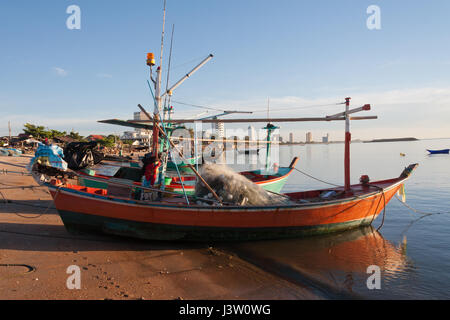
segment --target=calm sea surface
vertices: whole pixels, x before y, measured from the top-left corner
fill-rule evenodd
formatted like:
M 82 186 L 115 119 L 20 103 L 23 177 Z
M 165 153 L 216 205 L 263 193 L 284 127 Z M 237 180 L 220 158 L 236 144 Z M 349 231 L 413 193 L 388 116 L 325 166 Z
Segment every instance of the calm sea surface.
M 397 177 L 407 165 L 419 162 L 419 166 L 405 185 L 406 193 L 406 203 L 414 209 L 435 214 L 425 216 L 409 209 L 394 197 L 387 205 L 384 225 L 378 233 L 375 229 L 381 224 L 382 214 L 374 221 L 373 227 L 335 234 L 301 239 L 249 242 L 236 244 L 231 247 L 241 256 L 270 271 L 277 273 L 291 281 L 309 285 L 320 293 L 332 297 L 353 296 L 371 299 L 450 299 L 450 155 L 428 155 L 426 149 L 439 149 L 450 148 L 450 139 L 406 142 L 366 143 L 352 143 L 351 148 L 351 183 L 357 183 L 361 175 L 367 174 L 372 181 Z M 317 145 L 281 146 L 279 164 L 286 167 L 295 156 L 300 157 L 297 168 L 313 176 L 332 183 L 343 185 L 344 175 L 344 144 Z M 329 187 L 294 170 L 284 188 L 283 192 L 308 190 Z M 368 290 L 366 282 L 369 276 L 366 269 L 372 265 L 378 266 L 381 271 L 381 289 Z M 235 170 L 255 168 L 255 166 L 241 166 L 235 166 Z
M 237 249 L 250 256 L 255 261 L 272 261 L 278 270 L 283 266 L 288 278 L 301 282 L 306 278 L 318 283 L 319 288 L 335 289 L 339 293 L 346 293 L 370 299 L 450 299 L 450 155 L 428 155 L 427 149 L 439 149 L 450 148 L 450 139 L 406 142 L 366 143 L 352 143 L 351 148 L 351 183 L 357 183 L 361 174 L 367 174 L 372 181 L 397 177 L 407 165 L 419 162 L 419 166 L 405 185 L 406 193 L 406 203 L 413 208 L 422 212 L 443 213 L 426 216 L 413 212 L 394 197 L 386 207 L 386 218 L 383 226 L 379 232 L 374 231 L 382 222 L 381 214 L 373 224 L 373 228 L 362 229 L 321 237 L 302 239 L 258 242 L 240 244 Z M 311 175 L 326 181 L 342 185 L 344 177 L 344 144 L 319 144 L 302 146 L 280 146 L 280 165 L 287 166 L 295 155 L 300 157 L 297 168 Z M 289 179 L 283 191 L 295 191 L 329 187 L 324 184 L 295 171 Z M 366 268 L 371 265 L 378 265 L 381 270 L 381 289 L 368 290 L 366 283 L 369 275 Z

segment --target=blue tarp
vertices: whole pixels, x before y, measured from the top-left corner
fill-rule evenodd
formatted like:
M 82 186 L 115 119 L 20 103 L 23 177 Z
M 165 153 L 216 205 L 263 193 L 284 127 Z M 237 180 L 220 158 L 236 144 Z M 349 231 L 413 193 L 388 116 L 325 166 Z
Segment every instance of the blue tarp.
M 55 145 L 48 146 L 40 143 L 35 153 L 35 157 L 31 159 L 30 163 L 30 167 L 32 167 L 34 163 L 38 163 L 42 165 L 59 169 L 65 171 L 67 170 L 67 163 L 63 160 L 64 156 L 63 149 Z

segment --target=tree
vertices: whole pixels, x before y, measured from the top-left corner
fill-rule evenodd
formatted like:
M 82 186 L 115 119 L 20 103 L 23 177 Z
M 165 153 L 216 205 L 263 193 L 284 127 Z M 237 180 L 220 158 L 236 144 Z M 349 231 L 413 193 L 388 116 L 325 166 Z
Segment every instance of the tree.
M 50 134 L 50 132 L 45 130 L 45 127 L 43 126 L 37 126 L 32 124 L 26 123 L 23 130 L 25 134 L 27 134 L 31 135 L 35 138 L 39 139 L 44 138 L 48 138 Z
M 69 135 L 69 137 L 77 141 L 85 141 L 86 139 L 77 132 L 71 131 Z
M 68 134 L 64 131 L 62 132 L 60 131 L 51 129 L 49 132 L 49 138 L 52 138 L 65 136 Z
M 134 141 L 132 140 L 122 140 L 122 143 L 126 145 L 132 145 Z
M 109 147 L 114 147 L 116 144 L 116 140 L 120 140 L 114 135 L 110 135 L 103 139 L 98 141 L 102 146 Z

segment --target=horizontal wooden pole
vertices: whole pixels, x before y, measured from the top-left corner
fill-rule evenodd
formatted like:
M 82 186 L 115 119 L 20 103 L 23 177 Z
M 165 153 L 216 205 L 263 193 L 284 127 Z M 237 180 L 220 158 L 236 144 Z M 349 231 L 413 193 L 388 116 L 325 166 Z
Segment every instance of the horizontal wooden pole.
M 244 119 L 209 119 L 205 120 L 185 119 L 166 120 L 165 123 L 193 123 L 197 122 L 202 123 L 244 123 L 267 122 L 315 122 L 328 121 L 345 120 L 345 117 L 335 117 L 331 118 L 323 117 L 313 117 L 309 118 L 274 118 Z M 351 120 L 358 120 L 377 119 L 377 116 L 367 116 L 363 117 L 352 117 Z M 152 122 L 147 120 L 128 120 L 129 122 L 134 123 L 147 123 Z

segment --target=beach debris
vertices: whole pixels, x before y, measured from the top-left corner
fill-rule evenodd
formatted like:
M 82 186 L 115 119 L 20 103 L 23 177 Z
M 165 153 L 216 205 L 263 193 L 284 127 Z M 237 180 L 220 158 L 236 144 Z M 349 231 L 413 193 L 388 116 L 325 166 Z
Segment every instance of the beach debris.
M 242 206 L 284 204 L 290 204 L 291 202 L 288 198 L 278 194 L 268 192 L 242 175 L 233 171 L 232 169 L 224 165 L 212 164 L 206 164 L 202 166 L 201 175 L 223 202 L 230 204 Z M 213 200 L 213 195 L 202 182 L 198 181 L 195 187 L 195 194 L 198 198 L 202 198 L 206 200 Z M 202 205 L 206 203 L 203 201 L 197 201 L 197 204 Z

